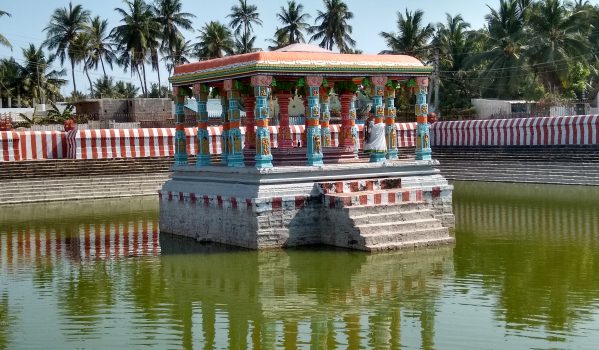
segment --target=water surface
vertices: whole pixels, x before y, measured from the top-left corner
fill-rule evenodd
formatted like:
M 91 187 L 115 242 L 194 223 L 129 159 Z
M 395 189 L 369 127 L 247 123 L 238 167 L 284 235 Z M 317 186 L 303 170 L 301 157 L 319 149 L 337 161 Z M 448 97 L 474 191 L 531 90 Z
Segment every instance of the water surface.
M 599 339 L 599 188 L 469 183 L 455 183 L 456 245 L 431 249 L 374 254 L 324 248 L 257 252 L 207 245 L 159 233 L 155 198 L 106 200 L 0 207 L 0 348 L 106 348 L 269 349 L 376 348 L 437 349 L 596 349 Z

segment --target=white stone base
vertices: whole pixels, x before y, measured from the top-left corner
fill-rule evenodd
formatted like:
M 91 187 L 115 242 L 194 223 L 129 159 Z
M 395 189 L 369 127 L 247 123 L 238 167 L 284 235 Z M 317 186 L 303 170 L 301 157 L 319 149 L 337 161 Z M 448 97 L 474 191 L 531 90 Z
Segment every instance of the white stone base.
M 317 244 L 325 244 L 363 250 L 394 249 L 411 246 L 447 243 L 453 241 L 448 229 L 453 226 L 451 199 L 452 188 L 435 167 L 436 161 L 389 161 L 382 163 L 359 163 L 327 165 L 323 167 L 291 166 L 260 170 L 253 168 L 232 168 L 217 166 L 198 168 L 191 166 L 175 167 L 172 179 L 167 181 L 160 192 L 160 231 L 194 238 L 198 240 L 222 243 L 254 249 L 275 248 Z M 371 216 L 375 222 L 363 224 Z

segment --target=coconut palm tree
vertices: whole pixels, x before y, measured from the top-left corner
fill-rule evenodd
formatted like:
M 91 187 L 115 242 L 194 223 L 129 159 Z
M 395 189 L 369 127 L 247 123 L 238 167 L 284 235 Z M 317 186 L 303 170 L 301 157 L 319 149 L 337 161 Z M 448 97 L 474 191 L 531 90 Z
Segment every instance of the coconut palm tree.
M 191 19 L 196 17 L 190 13 L 182 12 L 182 4 L 180 0 L 157 0 L 155 5 L 153 8 L 156 18 L 160 24 L 162 36 L 162 43 L 160 48 L 162 52 L 168 56 L 173 57 L 177 47 L 184 38 L 180 30 L 180 28 L 191 31 L 193 31 Z M 157 70 L 159 75 L 158 63 L 159 59 L 157 51 L 152 57 L 153 67 Z M 167 70 L 169 70 L 167 62 Z
M 13 97 L 17 95 L 22 85 L 22 81 L 23 69 L 21 65 L 12 57 L 8 58 L 4 58 L 0 59 L 0 85 L 2 89 L 0 96 L 0 98 L 6 97 L 8 99 Z M 8 105 L 9 108 L 12 107 L 12 101 Z
M 248 5 L 246 0 L 238 0 L 240 4 L 231 7 L 231 12 L 227 17 L 231 18 L 229 24 L 234 30 L 235 35 L 241 38 L 240 42 L 244 45 L 241 53 L 247 53 L 251 52 L 249 45 L 249 43 L 255 40 L 250 34 L 253 30 L 253 24 L 262 26 L 262 21 L 260 20 L 256 5 Z
M 473 53 L 480 52 L 480 45 L 474 32 L 469 30 L 470 24 L 464 21 L 461 15 L 452 16 L 446 13 L 446 23 L 438 23 L 438 33 L 433 40 L 433 45 L 438 49 L 439 55 L 439 72 L 441 94 L 444 98 L 441 102 L 442 108 L 465 108 L 470 106 L 470 100 L 473 96 L 477 96 L 477 84 L 474 83 L 476 79 L 476 71 L 471 69 L 467 64 L 468 59 Z
M 240 54 L 254 52 L 261 49 L 256 49 L 254 46 L 256 38 L 256 36 L 249 36 L 249 37 L 244 34 L 235 37 L 235 46 L 234 51 L 236 54 Z
M 524 12 L 517 0 L 500 0 L 499 10 L 490 8 L 491 12 L 485 16 L 487 23 L 487 29 L 480 33 L 479 40 L 485 41 L 485 51 L 472 57 L 468 64 L 485 64 L 485 69 L 481 72 L 482 86 L 487 95 L 499 98 L 511 98 L 516 97 L 519 86 L 529 74 L 526 64 L 526 52 L 529 48 L 527 44 L 525 29 Z
M 67 81 L 62 78 L 66 73 L 64 69 L 59 71 L 50 69 L 52 63 L 48 61 L 41 47 L 37 47 L 33 44 L 28 44 L 30 45 L 22 50 L 24 64 L 21 68 L 21 83 L 27 96 L 31 101 L 32 105 L 38 102 L 43 102 L 44 98 L 48 98 L 54 100 L 60 97 L 60 89 Z
M 117 96 L 114 84 L 112 77 L 102 76 L 104 77 L 99 78 L 94 82 L 95 94 L 94 98 L 113 98 Z
M 435 30 L 433 24 L 423 24 L 424 11 L 418 10 L 412 12 L 406 9 L 405 16 L 401 12 L 397 12 L 397 21 L 398 33 L 390 32 L 380 32 L 380 35 L 386 42 L 389 49 L 383 52 L 396 54 L 398 53 L 410 55 L 423 59 L 427 56 L 427 50 L 429 42 L 433 35 Z
M 279 49 L 288 45 L 290 45 L 290 42 L 288 34 L 286 31 L 282 31 L 278 28 L 275 32 L 275 36 L 271 39 L 267 39 L 266 41 L 272 45 L 268 45 L 268 50 L 273 51 Z
M 127 9 L 115 8 L 115 11 L 122 17 L 120 21 L 122 24 L 114 28 L 111 35 L 118 44 L 119 56 L 119 62 L 126 68 L 131 67 L 132 71 L 137 71 L 144 95 L 147 96 L 148 91 L 147 87 L 145 65 L 146 58 L 150 53 L 151 49 L 159 47 L 157 42 L 161 36 L 160 30 L 160 26 L 155 17 L 151 7 L 142 0 L 126 0 Z
M 79 34 L 84 31 L 89 20 L 90 13 L 80 5 L 74 5 L 70 2 L 68 7 L 60 8 L 56 9 L 51 16 L 50 23 L 44 29 L 47 33 L 47 37 L 43 45 L 54 51 L 53 55 L 50 58 L 58 57 L 62 66 L 66 58 L 69 58 L 71 65 L 72 80 L 74 92 L 77 93 L 75 77 L 74 71 L 76 62 L 72 56 L 75 51 L 69 49 Z
M 578 61 L 587 61 L 586 55 L 590 50 L 587 39 L 581 35 L 579 21 L 583 13 L 579 12 L 572 13 L 561 0 L 543 0 L 537 2 L 533 5 L 529 21 L 530 27 L 535 34 L 535 40 L 529 51 L 529 58 L 532 68 L 540 78 L 547 91 L 561 90 L 569 72 L 565 67 Z
M 315 20 L 315 26 L 310 27 L 309 32 L 312 36 L 309 41 L 316 41 L 320 40 L 319 46 L 331 51 L 335 45 L 339 48 L 340 52 L 344 53 L 355 46 L 356 42 L 350 35 L 353 29 L 347 22 L 353 18 L 353 13 L 349 11 L 347 4 L 340 0 L 324 0 L 325 11 L 317 11 L 317 16 Z
M 223 57 L 228 54 L 233 54 L 235 45 L 230 30 L 223 24 L 217 21 L 212 21 L 206 24 L 205 24 L 203 28 L 199 29 L 200 35 L 197 37 L 199 41 L 194 48 L 195 53 L 201 60 L 204 59 L 218 58 Z
M 122 81 L 117 81 L 115 84 L 116 95 L 122 98 L 134 98 L 138 95 L 139 88 L 133 85 L 132 83 L 128 82 L 126 83 Z
M 89 75 L 89 70 L 92 53 L 92 42 L 90 34 L 87 32 L 80 32 L 76 37 L 69 47 L 68 52 L 69 56 L 76 64 L 81 63 L 83 66 L 83 70 L 88 79 L 90 90 L 90 96 L 94 95 L 93 89 L 93 85 L 91 79 Z
M 2 45 L 8 47 L 12 49 L 12 46 L 8 39 L 1 34 L 0 35 L 0 45 Z M 11 17 L 11 14 L 7 12 L 0 10 L 0 17 L 5 16 Z
M 115 44 L 112 42 L 108 32 L 108 20 L 101 20 L 99 16 L 95 16 L 91 21 L 87 31 L 90 37 L 90 48 L 91 50 L 89 60 L 89 68 L 97 69 L 100 64 L 105 78 L 107 76 L 104 61 L 112 68 L 117 58 L 114 52 Z
M 174 44 L 173 50 L 171 54 L 166 55 L 163 59 L 166 63 L 166 66 L 170 76 L 172 73 L 175 66 L 182 64 L 189 63 L 189 58 L 193 49 L 190 41 L 186 41 L 181 38 L 177 38 Z
M 281 7 L 280 11 L 277 15 L 277 17 L 283 26 L 276 31 L 277 38 L 284 33 L 289 38 L 288 43 L 291 44 L 305 42 L 303 32 L 308 30 L 311 26 L 305 21 L 311 18 L 309 14 L 303 13 L 303 5 L 295 3 L 295 0 L 291 0 L 287 2 L 287 8 Z

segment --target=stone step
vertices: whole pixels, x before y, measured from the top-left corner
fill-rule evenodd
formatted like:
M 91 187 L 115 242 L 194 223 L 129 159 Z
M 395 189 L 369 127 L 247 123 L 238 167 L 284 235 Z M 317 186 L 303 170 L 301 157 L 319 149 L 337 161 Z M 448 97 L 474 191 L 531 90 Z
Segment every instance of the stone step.
M 437 238 L 433 238 L 420 240 L 413 240 L 394 242 L 389 242 L 376 244 L 367 246 L 366 249 L 371 252 L 384 251 L 390 251 L 394 250 L 415 248 L 433 246 L 437 246 L 447 244 L 451 244 L 455 242 L 455 238 L 450 236 L 446 233 Z
M 434 218 L 420 218 L 407 221 L 399 221 L 395 222 L 391 221 L 387 221 L 378 223 L 373 223 L 357 225 L 355 227 L 359 230 L 361 235 L 366 239 L 377 237 L 383 235 L 398 234 L 410 234 L 416 231 L 442 227 L 441 222 Z
M 353 219 L 359 218 L 358 219 L 362 218 L 366 216 L 376 215 L 380 214 L 383 215 L 395 212 L 398 213 L 404 211 L 408 212 L 413 211 L 417 211 L 428 210 L 427 204 L 423 202 L 411 202 L 409 203 L 400 203 L 383 205 L 371 206 L 353 206 L 342 209 L 347 212 L 349 217 Z
M 434 210 L 422 208 L 418 210 L 407 210 L 383 212 L 379 213 L 363 215 L 352 215 L 350 218 L 356 226 L 381 223 L 391 223 L 389 222 L 398 223 L 405 222 L 413 220 L 434 218 Z
M 432 227 L 418 228 L 411 230 L 396 231 L 373 235 L 363 236 L 366 248 L 386 244 L 405 243 L 415 241 L 425 241 L 441 239 L 449 236 L 449 229 L 445 227 Z

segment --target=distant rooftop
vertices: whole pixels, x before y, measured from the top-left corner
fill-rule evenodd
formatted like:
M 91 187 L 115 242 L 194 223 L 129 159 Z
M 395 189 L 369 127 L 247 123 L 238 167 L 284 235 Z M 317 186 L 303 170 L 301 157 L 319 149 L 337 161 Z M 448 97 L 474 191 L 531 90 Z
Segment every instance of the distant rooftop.
M 328 50 L 316 45 L 310 44 L 300 43 L 296 43 L 298 44 L 292 44 L 276 50 L 273 52 L 302 52 L 323 53 L 335 53 L 335 52 Z

